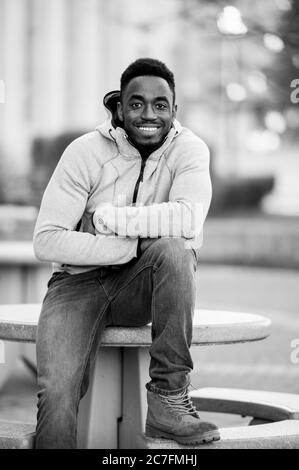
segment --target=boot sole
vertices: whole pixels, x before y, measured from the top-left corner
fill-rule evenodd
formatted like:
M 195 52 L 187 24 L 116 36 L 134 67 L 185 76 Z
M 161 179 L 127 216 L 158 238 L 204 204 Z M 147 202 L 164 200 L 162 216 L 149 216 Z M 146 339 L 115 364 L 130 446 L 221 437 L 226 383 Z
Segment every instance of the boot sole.
M 211 442 L 220 440 L 220 434 L 218 430 L 211 431 L 201 434 L 196 434 L 189 436 L 178 436 L 171 433 L 166 432 L 149 425 L 146 425 L 146 431 L 145 433 L 146 437 L 157 438 L 161 438 L 173 440 L 180 444 L 186 445 L 191 444 L 191 445 L 198 444 L 203 444 Z

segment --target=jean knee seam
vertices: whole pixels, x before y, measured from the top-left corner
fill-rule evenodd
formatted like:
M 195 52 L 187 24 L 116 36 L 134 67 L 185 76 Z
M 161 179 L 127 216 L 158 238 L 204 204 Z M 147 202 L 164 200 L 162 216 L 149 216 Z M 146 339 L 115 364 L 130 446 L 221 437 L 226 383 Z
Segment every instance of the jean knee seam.
M 104 286 L 101 280 L 102 279 L 98 279 L 99 282 L 107 298 L 107 301 L 109 301 L 109 295 Z
M 153 282 L 152 301 L 151 307 L 152 323 L 152 328 L 154 327 L 156 328 L 155 303 L 155 297 L 156 279 L 156 271 L 157 269 L 155 265 L 153 265 Z

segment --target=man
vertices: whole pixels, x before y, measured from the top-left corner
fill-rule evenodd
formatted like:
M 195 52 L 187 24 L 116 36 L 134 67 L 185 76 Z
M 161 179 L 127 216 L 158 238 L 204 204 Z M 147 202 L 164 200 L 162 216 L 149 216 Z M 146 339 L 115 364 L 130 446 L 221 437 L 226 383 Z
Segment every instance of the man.
M 111 114 L 109 119 L 95 130 L 75 140 L 64 152 L 45 191 L 34 233 L 34 250 L 39 259 L 54 262 L 54 272 L 49 282 L 40 317 L 37 337 L 38 391 L 38 416 L 36 440 L 36 448 L 76 448 L 77 413 L 80 400 L 87 390 L 90 371 L 104 327 L 108 325 L 127 326 L 142 326 L 152 321 L 152 338 L 150 370 L 150 382 L 146 384 L 148 405 L 146 432 L 148 436 L 169 438 L 184 444 L 195 444 L 219 439 L 219 431 L 215 425 L 201 420 L 188 395 L 189 375 L 193 367 L 189 349 L 192 337 L 192 319 L 195 301 L 196 242 L 200 239 L 203 222 L 209 208 L 211 197 L 211 185 L 209 173 L 209 152 L 204 142 L 176 121 L 175 86 L 173 75 L 162 62 L 151 59 L 138 59 L 122 73 L 120 92 L 111 92 L 105 96 L 104 103 Z

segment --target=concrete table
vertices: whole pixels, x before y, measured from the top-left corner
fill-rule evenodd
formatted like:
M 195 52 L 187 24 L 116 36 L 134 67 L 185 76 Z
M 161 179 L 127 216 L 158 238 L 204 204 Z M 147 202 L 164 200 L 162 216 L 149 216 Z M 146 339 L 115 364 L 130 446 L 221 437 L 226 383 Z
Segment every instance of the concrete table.
M 143 327 L 110 327 L 105 330 L 102 339 L 100 351 L 96 360 L 93 376 L 88 392 L 80 404 L 78 430 L 78 447 L 83 448 L 101 448 L 105 449 L 126 448 L 135 448 L 137 436 L 143 431 L 146 417 L 146 392 L 144 384 L 149 380 L 148 372 L 149 362 L 148 350 L 151 343 L 151 325 Z M 196 310 L 194 317 L 193 337 L 192 346 L 228 344 L 261 340 L 269 336 L 271 323 L 269 319 L 258 315 L 234 312 L 207 310 Z M 18 304 L 16 305 L 0 305 L 0 339 L 8 341 L 29 342 L 35 342 L 37 325 L 41 307 L 41 304 Z

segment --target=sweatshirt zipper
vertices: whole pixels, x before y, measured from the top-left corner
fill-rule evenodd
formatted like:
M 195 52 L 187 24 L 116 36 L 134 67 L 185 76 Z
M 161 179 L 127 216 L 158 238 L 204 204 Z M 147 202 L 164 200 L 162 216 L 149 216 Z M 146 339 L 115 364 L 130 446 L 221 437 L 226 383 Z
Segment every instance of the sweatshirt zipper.
M 133 196 L 133 200 L 132 203 L 135 204 L 136 202 L 138 192 L 140 184 L 143 181 L 144 167 L 145 169 L 146 159 L 142 159 L 141 167 L 139 175 L 135 185 Z

